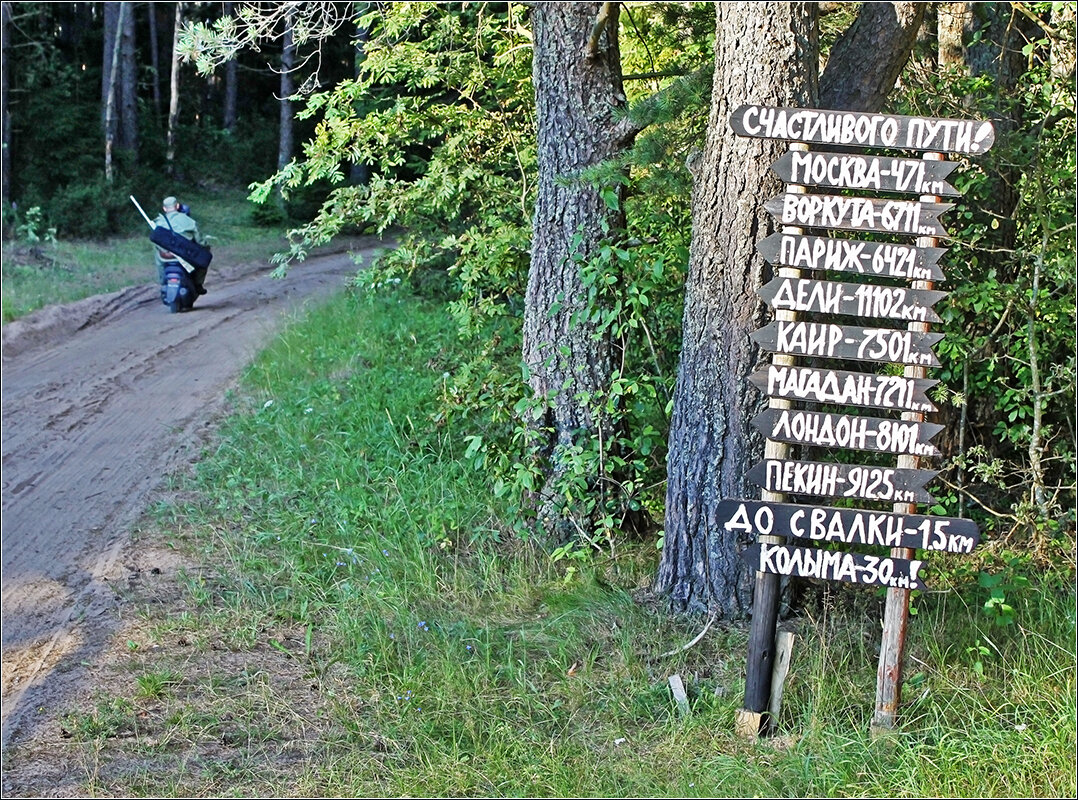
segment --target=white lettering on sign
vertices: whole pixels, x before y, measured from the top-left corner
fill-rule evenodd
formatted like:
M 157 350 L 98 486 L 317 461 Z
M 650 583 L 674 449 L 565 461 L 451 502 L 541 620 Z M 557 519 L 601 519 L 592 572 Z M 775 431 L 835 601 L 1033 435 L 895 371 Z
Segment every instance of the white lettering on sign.
M 737 109 L 731 118 L 735 131 L 741 135 L 825 144 L 869 147 L 904 148 L 928 151 L 979 153 L 988 150 L 994 142 L 994 130 L 991 122 L 983 121 L 912 117 L 812 109 L 782 108 L 747 105 Z
M 770 438 L 800 443 L 806 443 L 821 446 L 918 455 L 935 455 L 939 452 L 932 444 L 920 441 L 922 432 L 921 423 L 891 420 L 882 420 L 850 415 L 828 414 L 781 409 L 777 411 Z
M 945 293 L 873 284 L 857 284 L 790 278 L 778 278 L 761 288 L 759 294 L 775 309 L 860 316 L 909 322 L 939 321 L 932 307 Z
M 784 194 L 782 198 L 782 207 L 780 220 L 783 224 L 809 227 L 852 228 L 903 234 L 920 234 L 928 232 L 922 229 L 920 222 L 922 206 L 919 202 L 891 200 L 878 205 L 868 198 L 848 197 L 833 195 L 812 195 Z
M 765 470 L 764 488 L 773 492 L 787 494 L 801 494 L 825 497 L 842 497 L 893 502 L 915 502 L 918 492 L 898 485 L 897 469 L 856 465 L 848 466 L 823 462 L 812 462 L 769 460 L 764 462 Z
M 918 578 L 923 562 L 919 560 L 903 560 L 842 552 L 760 543 L 758 570 L 766 573 L 879 585 L 895 588 L 911 588 L 920 586 Z M 902 567 L 909 565 L 908 572 Z
M 933 404 L 917 402 L 916 379 L 900 376 L 845 372 L 841 374 L 833 370 L 821 370 L 770 364 L 767 370 L 767 395 L 775 397 L 806 399 L 815 402 L 847 405 L 872 406 L 881 408 L 924 411 L 934 410 Z
M 849 240 L 782 234 L 779 246 L 779 263 L 796 268 L 814 270 L 825 270 L 917 280 L 929 280 L 932 276 L 931 269 L 919 265 L 918 249 L 912 246 L 893 244 L 880 244 Z
M 747 133 L 752 136 L 836 144 L 871 146 L 896 146 L 899 130 L 896 120 L 882 115 L 874 115 L 819 111 L 811 109 L 786 109 L 755 106 L 748 106 L 742 118 L 742 122 Z

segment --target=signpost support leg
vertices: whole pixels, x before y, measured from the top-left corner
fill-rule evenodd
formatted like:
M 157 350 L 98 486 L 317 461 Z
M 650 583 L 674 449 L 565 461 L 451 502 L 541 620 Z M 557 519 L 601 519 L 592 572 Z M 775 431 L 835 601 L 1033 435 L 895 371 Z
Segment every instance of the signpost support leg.
M 757 571 L 751 616 L 750 637 L 748 644 L 745 697 L 742 709 L 737 712 L 735 731 L 743 737 L 756 737 L 769 730 L 774 721 L 766 711 L 771 706 L 772 682 L 776 651 L 776 632 L 781 590 L 780 576 Z M 788 456 L 789 445 L 768 439 L 765 446 L 765 458 L 780 460 Z M 770 398 L 769 409 L 790 409 L 792 405 L 789 400 Z M 785 495 L 764 490 L 761 496 L 764 501 L 785 502 Z M 783 267 L 778 270 L 779 276 L 795 279 L 800 278 L 800 270 Z M 775 355 L 772 363 L 793 366 L 797 363 L 793 356 Z M 785 544 L 785 538 L 778 536 L 759 536 L 758 541 L 768 544 Z M 793 311 L 776 311 L 776 319 L 793 321 L 797 317 Z M 787 184 L 787 192 L 805 194 L 807 187 Z M 794 142 L 790 146 L 790 151 L 806 152 L 809 145 Z M 798 234 L 803 232 L 800 227 L 784 226 L 783 233 Z
M 877 674 L 876 704 L 871 727 L 873 733 L 880 733 L 895 727 L 901 697 L 902 674 L 909 614 L 910 589 L 889 588 L 886 597 L 881 645 Z M 898 459 L 898 467 L 916 469 L 920 463 L 918 457 L 902 455 Z M 912 503 L 896 503 L 893 508 L 896 513 L 915 514 L 918 506 Z M 907 366 L 904 371 L 906 377 L 923 378 L 926 372 L 923 367 Z M 897 547 L 890 552 L 893 558 L 913 558 L 914 550 Z M 922 237 L 917 240 L 918 247 L 934 247 L 938 245 L 937 237 Z M 903 412 L 902 419 L 923 422 L 925 416 L 919 412 Z M 915 322 L 908 325 L 909 331 L 928 332 L 928 323 Z M 944 154 L 937 152 L 926 152 L 922 158 L 927 161 L 942 161 Z M 914 281 L 913 289 L 932 289 L 933 284 L 928 281 Z M 940 202 L 939 196 L 922 195 L 921 202 Z

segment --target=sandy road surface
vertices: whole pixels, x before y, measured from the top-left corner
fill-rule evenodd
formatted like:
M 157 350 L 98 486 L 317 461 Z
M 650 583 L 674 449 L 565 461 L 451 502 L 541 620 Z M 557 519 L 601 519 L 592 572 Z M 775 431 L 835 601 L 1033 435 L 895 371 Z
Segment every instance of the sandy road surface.
M 196 456 L 211 420 L 240 371 L 294 313 L 306 303 L 327 296 L 355 274 L 356 265 L 346 252 L 310 258 L 282 281 L 268 278 L 268 268 L 260 265 L 212 270 L 206 286 L 210 291 L 191 312 L 170 315 L 150 285 L 43 311 L 4 328 L 2 391 L 2 745 L 31 734 L 35 709 L 61 702 L 77 677 L 79 664 L 91 659 L 110 634 L 116 597 L 109 583 L 117 578 L 130 523 L 147 507 L 164 475 Z M 372 239 L 352 242 L 353 252 L 369 255 L 382 244 Z

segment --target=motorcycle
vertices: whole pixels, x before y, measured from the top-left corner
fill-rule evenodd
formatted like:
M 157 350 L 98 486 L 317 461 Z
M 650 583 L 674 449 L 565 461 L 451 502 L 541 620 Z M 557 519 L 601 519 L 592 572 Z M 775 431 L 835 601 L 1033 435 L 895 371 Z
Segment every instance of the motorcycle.
M 157 246 L 162 265 L 161 299 L 172 313 L 189 310 L 193 307 L 196 297 L 205 292 L 195 280 L 194 273 L 200 272 L 199 282 L 204 280 L 206 271 L 212 259 L 212 254 L 209 248 L 201 245 L 171 230 L 171 222 L 168 228 L 156 225 L 145 212 L 134 197 L 129 197 L 151 229 L 150 240 Z

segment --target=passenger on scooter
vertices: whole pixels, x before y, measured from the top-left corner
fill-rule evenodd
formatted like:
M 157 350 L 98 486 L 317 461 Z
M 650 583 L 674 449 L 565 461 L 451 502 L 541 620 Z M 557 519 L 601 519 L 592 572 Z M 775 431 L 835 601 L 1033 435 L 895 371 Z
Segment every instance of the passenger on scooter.
M 186 206 L 182 206 L 175 196 L 169 196 L 164 199 L 162 205 L 162 213 L 154 221 L 155 225 L 168 228 L 196 242 L 201 244 L 197 224 L 193 218 L 186 213 Z M 162 284 L 164 277 L 164 262 L 177 260 L 174 254 L 155 246 L 154 250 L 155 260 L 158 271 L 158 282 Z M 190 274 L 199 295 L 207 294 L 204 283 L 208 269 L 207 267 L 197 268 Z

